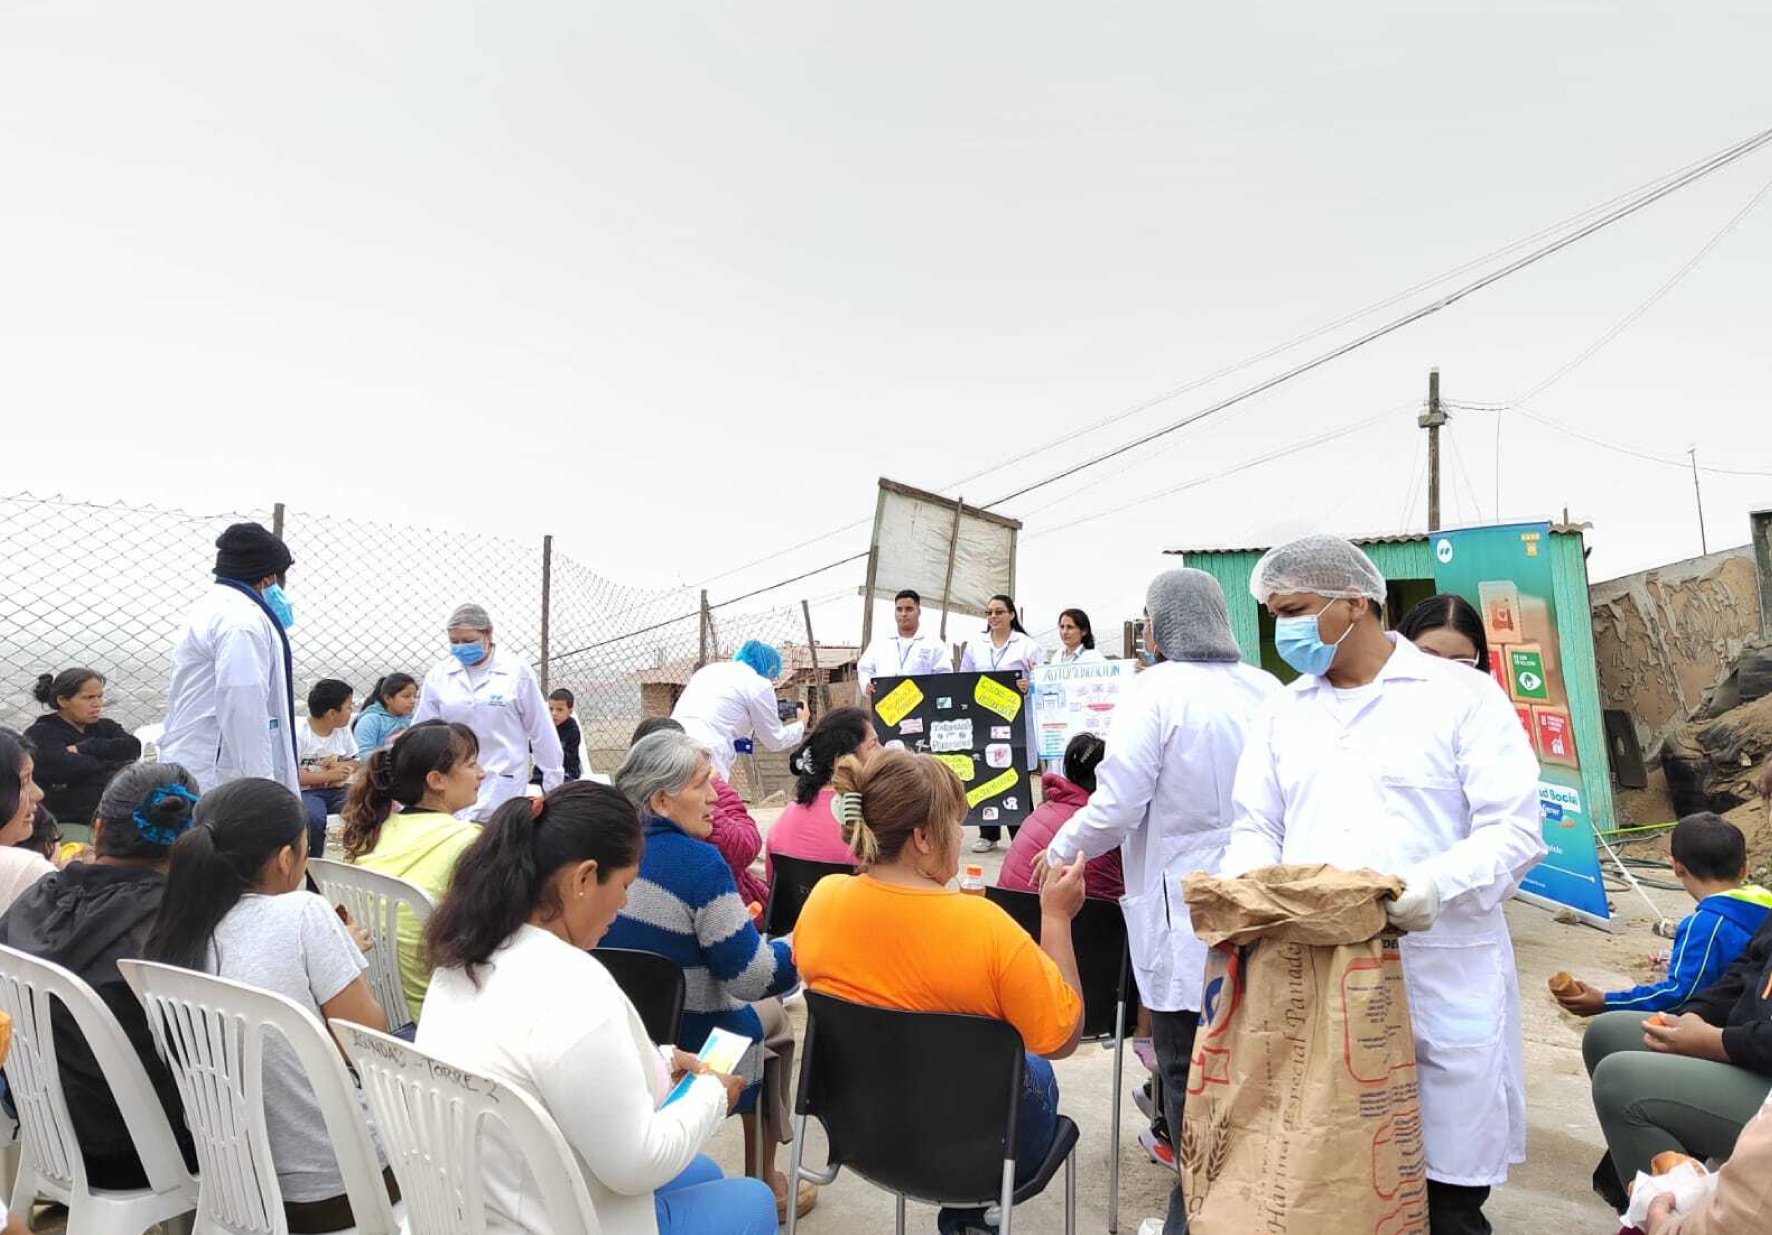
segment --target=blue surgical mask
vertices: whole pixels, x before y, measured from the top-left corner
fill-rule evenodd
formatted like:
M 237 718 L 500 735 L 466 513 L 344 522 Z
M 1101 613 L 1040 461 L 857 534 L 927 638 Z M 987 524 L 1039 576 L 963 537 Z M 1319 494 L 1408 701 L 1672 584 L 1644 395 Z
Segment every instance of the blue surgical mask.
M 292 629 L 295 619 L 292 605 L 279 584 L 273 584 L 261 594 L 265 603 L 284 630 Z
M 1339 644 L 1351 632 L 1352 624 L 1333 644 L 1322 641 L 1319 622 L 1321 614 L 1330 606 L 1326 605 L 1315 614 L 1277 618 L 1275 625 L 1275 642 L 1278 653 L 1285 662 L 1300 673 L 1320 676 L 1326 674 L 1332 664 Z
M 481 662 L 485 656 L 485 649 L 479 641 L 469 643 L 451 643 L 450 648 L 451 653 L 463 666 L 472 666 Z

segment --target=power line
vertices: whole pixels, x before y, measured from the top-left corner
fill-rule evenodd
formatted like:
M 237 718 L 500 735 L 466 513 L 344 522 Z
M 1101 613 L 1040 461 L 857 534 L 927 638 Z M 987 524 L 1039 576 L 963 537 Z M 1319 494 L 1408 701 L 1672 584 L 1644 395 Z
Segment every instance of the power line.
M 1343 344 L 1179 420 L 1011 492 L 983 506 L 992 509 L 1065 478 L 1124 455 L 1166 435 L 1218 413 L 1324 365 L 1436 313 L 1493 284 L 1531 266 L 1636 213 L 1664 197 L 1732 163 L 1772 141 L 1772 129 L 1767 129 L 1704 161 L 1692 169 L 1588 223 L 1569 234 L 1540 247 L 1434 301 Z
M 1689 459 L 1672 458 L 1597 437 L 1537 412 L 1519 403 L 1505 409 L 1491 405 L 1452 403 L 1454 407 L 1469 411 L 1490 412 L 1497 414 L 1504 410 L 1515 412 L 1527 419 L 1592 445 L 1620 454 L 1650 462 L 1689 471 L 1692 465 Z M 1700 464 L 1699 470 L 1706 473 L 1729 476 L 1772 477 L 1772 468 L 1731 468 Z
M 1458 474 L 1463 481 L 1468 495 L 1475 511 L 1477 522 L 1480 523 L 1484 521 L 1483 509 L 1470 476 L 1457 446 L 1456 437 L 1449 424 L 1447 430 L 1447 440 Z
M 1035 447 L 937 487 L 936 492 L 943 493 L 1076 440 L 1079 436 L 1105 428 L 1341 328 L 1457 276 L 1480 267 L 1657 188 L 1676 181 L 1737 150 L 1745 143 L 1740 143 L 1655 178 L 1393 294 L 1277 344 L 1268 347 L 1196 379 L 1192 379 L 1100 419 L 1080 429 L 1073 427 Z M 727 569 L 684 587 L 702 588 L 868 524 L 865 517 Z M 646 606 L 637 605 L 624 612 L 632 612 Z M 1007 497 L 990 505 L 1000 505 Z

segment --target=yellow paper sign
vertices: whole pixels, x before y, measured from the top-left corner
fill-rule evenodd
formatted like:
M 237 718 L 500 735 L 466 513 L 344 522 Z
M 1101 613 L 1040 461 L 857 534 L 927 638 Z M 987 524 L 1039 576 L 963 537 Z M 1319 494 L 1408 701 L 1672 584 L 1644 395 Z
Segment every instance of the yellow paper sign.
M 977 806 L 984 801 L 1007 791 L 1018 783 L 1018 775 L 1016 770 L 1010 769 L 987 782 L 968 791 L 967 799 L 969 808 Z
M 896 728 L 904 718 L 921 703 L 925 696 L 913 679 L 907 678 L 883 698 L 877 701 L 875 707 L 876 713 L 887 726 Z
M 975 777 L 975 763 L 973 757 L 967 754 L 944 753 L 931 756 L 947 765 L 963 783 L 970 783 Z
M 992 679 L 982 676 L 976 681 L 975 698 L 978 703 L 1008 720 L 1013 720 L 1022 708 L 1023 700 L 1019 691 L 1013 688 L 1005 687 Z

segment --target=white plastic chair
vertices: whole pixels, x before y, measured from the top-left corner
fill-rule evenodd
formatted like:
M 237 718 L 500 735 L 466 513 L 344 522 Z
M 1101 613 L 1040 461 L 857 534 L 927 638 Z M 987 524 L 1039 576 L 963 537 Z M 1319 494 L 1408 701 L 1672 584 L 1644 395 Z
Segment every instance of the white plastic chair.
M 487 1231 L 481 1153 L 487 1121 L 499 1121 L 534 1180 L 554 1235 L 599 1235 L 601 1229 L 575 1158 L 553 1118 L 529 1094 L 455 1066 L 405 1042 L 337 1018 L 330 1023 L 357 1070 L 402 1193 L 410 1235 L 483 1235 Z
M 382 1182 L 377 1154 L 344 1061 L 325 1027 L 308 1011 L 283 995 L 182 968 L 137 960 L 119 960 L 118 967 L 143 1004 L 159 1050 L 177 1081 L 200 1164 L 195 1235 L 288 1235 L 283 1199 L 265 1125 L 262 1054 L 268 1032 L 280 1033 L 294 1051 L 317 1098 L 355 1219 L 357 1235 L 397 1235 L 400 1225 Z
M 4 1068 L 20 1117 L 22 1152 L 8 1210 L 26 1223 L 40 1197 L 68 1206 L 67 1230 L 82 1235 L 139 1235 L 157 1224 L 193 1210 L 199 1187 L 185 1166 L 165 1111 L 138 1055 L 113 1014 L 91 987 L 68 970 L 0 945 L 0 1007 L 13 1021 L 12 1046 Z M 52 1002 L 71 1016 L 104 1073 L 150 1184 L 136 1190 L 96 1190 L 90 1187 L 61 1082 L 52 1027 Z
M 397 934 L 398 911 L 403 905 L 417 920 L 421 934 L 434 905 L 423 890 L 405 880 L 332 859 L 310 859 L 308 866 L 326 899 L 346 907 L 355 923 L 369 931 L 374 945 L 368 954 L 370 987 L 390 1026 L 398 1028 L 417 1021 L 419 1009 L 409 1007 L 401 978 Z

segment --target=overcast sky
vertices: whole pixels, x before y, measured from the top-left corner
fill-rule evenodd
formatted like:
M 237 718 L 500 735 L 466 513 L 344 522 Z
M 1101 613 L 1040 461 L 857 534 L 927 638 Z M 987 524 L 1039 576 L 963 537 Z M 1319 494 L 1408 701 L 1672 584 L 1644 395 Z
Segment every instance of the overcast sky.
M 563 551 L 632 585 L 688 584 L 871 514 L 879 475 L 934 489 L 1060 437 L 1061 446 L 962 486 L 985 502 L 1327 347 L 1329 338 L 1093 432 L 1099 420 L 1594 205 L 1772 124 L 1765 85 L 1772 12 L 1764 3 L 1187 4 L 490 2 L 246 4 L 0 0 L 0 490 L 153 501 L 197 510 L 289 506 L 500 535 L 556 534 Z M 1019 590 L 1036 630 L 1079 602 L 1104 626 L 1133 612 L 1164 546 L 1261 543 L 1310 529 L 1364 534 L 1424 527 L 1425 502 L 1408 500 L 1423 449 L 1414 409 L 1436 364 L 1448 398 L 1500 402 L 1532 387 L 1653 293 L 1772 178 L 1770 148 L 1518 277 L 1321 372 L 1110 466 L 1008 504 L 1027 524 Z M 1634 450 L 1772 472 L 1767 407 L 1772 204 L 1766 204 L 1618 340 L 1532 401 L 1537 412 Z M 1502 514 L 1591 520 L 1595 579 L 1698 552 L 1691 474 L 1598 448 L 1512 415 L 1501 426 Z M 1447 451 L 1446 522 L 1495 517 L 1495 416 L 1456 417 Z M 1747 510 L 1772 504 L 1772 477 L 1703 476 L 1712 548 L 1747 540 Z M 1082 518 L 1389 410 L 1384 422 L 1308 451 L 1087 524 Z M 716 599 L 866 548 L 865 526 L 712 585 Z M 821 635 L 854 631 L 857 568 L 767 597 L 823 599 Z

